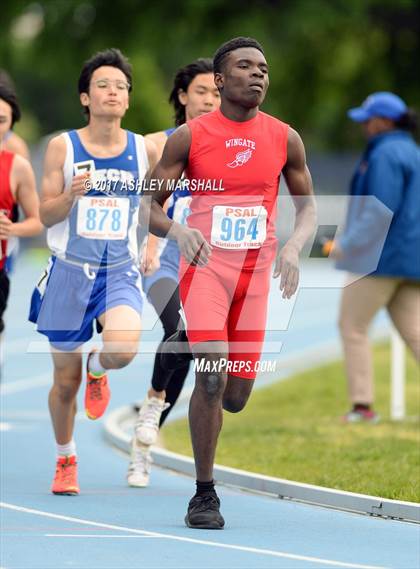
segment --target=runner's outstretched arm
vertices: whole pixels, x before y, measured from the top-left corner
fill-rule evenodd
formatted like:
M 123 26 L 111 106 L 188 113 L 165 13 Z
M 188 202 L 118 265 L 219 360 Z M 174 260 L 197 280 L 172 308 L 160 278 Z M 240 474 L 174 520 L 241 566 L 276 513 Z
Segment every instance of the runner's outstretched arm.
M 16 191 L 16 201 L 23 210 L 25 217 L 24 221 L 16 222 L 12 222 L 7 216 L 0 214 L 0 238 L 5 239 L 12 236 L 19 237 L 30 237 L 41 233 L 43 227 L 39 218 L 39 199 L 36 190 L 36 186 L 34 174 L 31 165 L 26 159 L 19 155 L 15 155 L 13 163 L 11 176 L 15 179 L 17 188 Z
M 290 298 L 297 290 L 299 279 L 299 254 L 308 238 L 312 235 L 316 227 L 316 208 L 311 177 L 306 161 L 304 145 L 298 133 L 290 128 L 288 139 L 288 157 L 283 172 L 287 185 L 296 209 L 296 216 L 294 232 L 286 244 L 278 251 L 273 276 L 277 279 L 281 274 L 280 289 L 283 293 L 283 298 Z

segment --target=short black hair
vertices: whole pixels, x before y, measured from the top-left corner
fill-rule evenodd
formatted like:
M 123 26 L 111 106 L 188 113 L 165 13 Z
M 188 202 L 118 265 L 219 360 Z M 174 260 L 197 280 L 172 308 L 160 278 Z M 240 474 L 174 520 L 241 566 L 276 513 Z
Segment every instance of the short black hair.
M 264 55 L 264 51 L 262 46 L 256 39 L 249 37 L 238 37 L 230 40 L 221 45 L 216 52 L 213 59 L 213 65 L 215 73 L 221 73 L 226 56 L 231 52 L 237 49 L 250 47 L 258 50 Z
M 10 87 L 14 92 L 15 90 L 15 85 L 11 77 L 8 72 L 4 69 L 0 67 L 0 83 Z
M 109 66 L 118 68 L 123 72 L 129 85 L 129 93 L 132 89 L 132 70 L 131 65 L 128 60 L 119 49 L 111 48 L 103 51 L 98 52 L 85 62 L 81 71 L 78 82 L 78 90 L 79 94 L 89 92 L 91 78 L 95 70 L 103 66 Z M 84 110 L 89 117 L 89 110 L 86 106 Z
M 406 112 L 397 120 L 395 122 L 396 127 L 403 130 L 410 131 L 416 134 L 419 128 L 419 117 L 417 112 L 413 108 L 408 108 Z
M 16 122 L 20 120 L 21 116 L 21 112 L 15 91 L 11 86 L 12 85 L 2 82 L 0 84 L 0 99 L 3 100 L 10 105 L 12 112 L 12 116 L 11 129 Z
M 179 126 L 185 123 L 186 117 L 185 106 L 180 103 L 178 95 L 179 95 L 179 91 L 187 92 L 189 86 L 196 76 L 200 74 L 213 73 L 213 61 L 209 58 L 198 58 L 198 59 L 178 70 L 175 76 L 173 86 L 169 98 L 169 102 L 173 105 L 175 112 L 175 125 Z

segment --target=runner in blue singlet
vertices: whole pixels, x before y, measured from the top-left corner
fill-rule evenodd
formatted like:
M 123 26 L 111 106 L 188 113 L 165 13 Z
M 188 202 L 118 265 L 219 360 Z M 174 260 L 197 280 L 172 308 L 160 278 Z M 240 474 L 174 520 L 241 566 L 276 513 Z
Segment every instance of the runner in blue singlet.
M 136 354 L 140 335 L 142 302 L 141 279 L 137 265 L 138 248 L 136 239 L 141 185 L 157 156 L 156 148 L 152 142 L 121 128 L 121 122 L 128 107 L 131 88 L 131 66 L 119 50 L 111 49 L 96 54 L 83 66 L 79 80 L 80 101 L 87 115 L 88 126 L 59 135 L 50 141 L 46 152 L 40 211 L 42 221 L 48 228 L 47 238 L 52 256 L 33 293 L 29 320 L 36 322 L 38 331 L 47 336 L 50 343 L 54 369 L 54 383 L 49 396 L 49 405 L 57 446 L 57 469 L 51 492 L 57 494 L 78 494 L 76 450 L 73 435 L 77 393 L 82 379 L 82 346 L 92 337 L 95 321 L 98 331 L 102 331 L 102 345 L 100 350 L 93 350 L 88 354 L 85 410 L 89 419 L 97 419 L 105 412 L 110 396 L 107 378 L 107 370 L 122 368 L 129 364 Z

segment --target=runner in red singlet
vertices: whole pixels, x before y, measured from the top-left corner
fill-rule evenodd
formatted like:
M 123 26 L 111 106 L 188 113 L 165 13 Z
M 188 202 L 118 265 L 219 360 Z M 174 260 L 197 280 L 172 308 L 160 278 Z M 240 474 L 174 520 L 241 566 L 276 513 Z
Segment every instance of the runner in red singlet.
M 8 240 L 14 237 L 29 237 L 38 234 L 42 231 L 42 225 L 39 219 L 39 201 L 36 191 L 34 174 L 30 163 L 23 157 L 4 148 L 4 139 L 6 135 L 20 118 L 20 110 L 16 96 L 13 90 L 10 86 L 0 82 L 0 340 L 4 328 L 3 315 L 6 308 L 9 292 L 9 279 L 5 268 L 8 252 Z M 20 222 L 15 221 L 13 214 L 18 204 L 25 214 L 25 219 Z
M 18 154 L 26 159 L 30 161 L 30 154 L 29 149 L 27 144 L 23 138 L 15 133 L 12 128 L 4 133 L 2 144 L 3 144 L 3 150 L 7 150 L 15 154 Z M 8 73 L 5 69 L 0 68 L 0 85 L 7 88 L 10 92 L 15 93 L 16 89 L 13 81 Z
M 222 424 L 222 408 L 233 413 L 242 410 L 250 395 L 255 377 L 255 364 L 260 358 L 265 329 L 271 265 L 275 258 L 274 277 L 281 276 L 280 287 L 284 298 L 290 298 L 296 291 L 299 277 L 298 254 L 315 227 L 315 210 L 311 178 L 306 164 L 304 146 L 298 134 L 284 123 L 260 111 L 268 85 L 268 67 L 261 45 L 253 38 L 235 38 L 220 47 L 214 58 L 215 82 L 221 94 L 221 109 L 197 118 L 180 127 L 167 141 L 163 155 L 152 176 L 164 184 L 159 192 L 151 192 L 150 232 L 176 240 L 183 257 L 180 270 L 180 291 L 184 309 L 188 339 L 196 361 L 196 384 L 191 398 L 189 418 L 197 477 L 197 492 L 190 502 L 185 520 L 187 525 L 194 528 L 222 529 L 225 521 L 219 511 L 220 502 L 214 489 L 213 466 L 217 440 Z M 282 171 L 296 206 L 295 230 L 288 243 L 276 253 L 275 225 L 276 201 Z M 162 208 L 174 183 L 186 169 L 192 197 L 187 228 L 168 219 Z

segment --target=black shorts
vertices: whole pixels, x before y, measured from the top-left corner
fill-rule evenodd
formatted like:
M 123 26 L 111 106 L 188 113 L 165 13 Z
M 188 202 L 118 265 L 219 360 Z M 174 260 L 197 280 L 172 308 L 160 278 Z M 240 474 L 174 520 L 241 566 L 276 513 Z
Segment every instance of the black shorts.
M 5 311 L 7 306 L 7 302 L 9 294 L 9 290 L 10 286 L 9 279 L 4 269 L 0 269 L 0 333 L 4 331 L 4 326 L 3 315 Z

